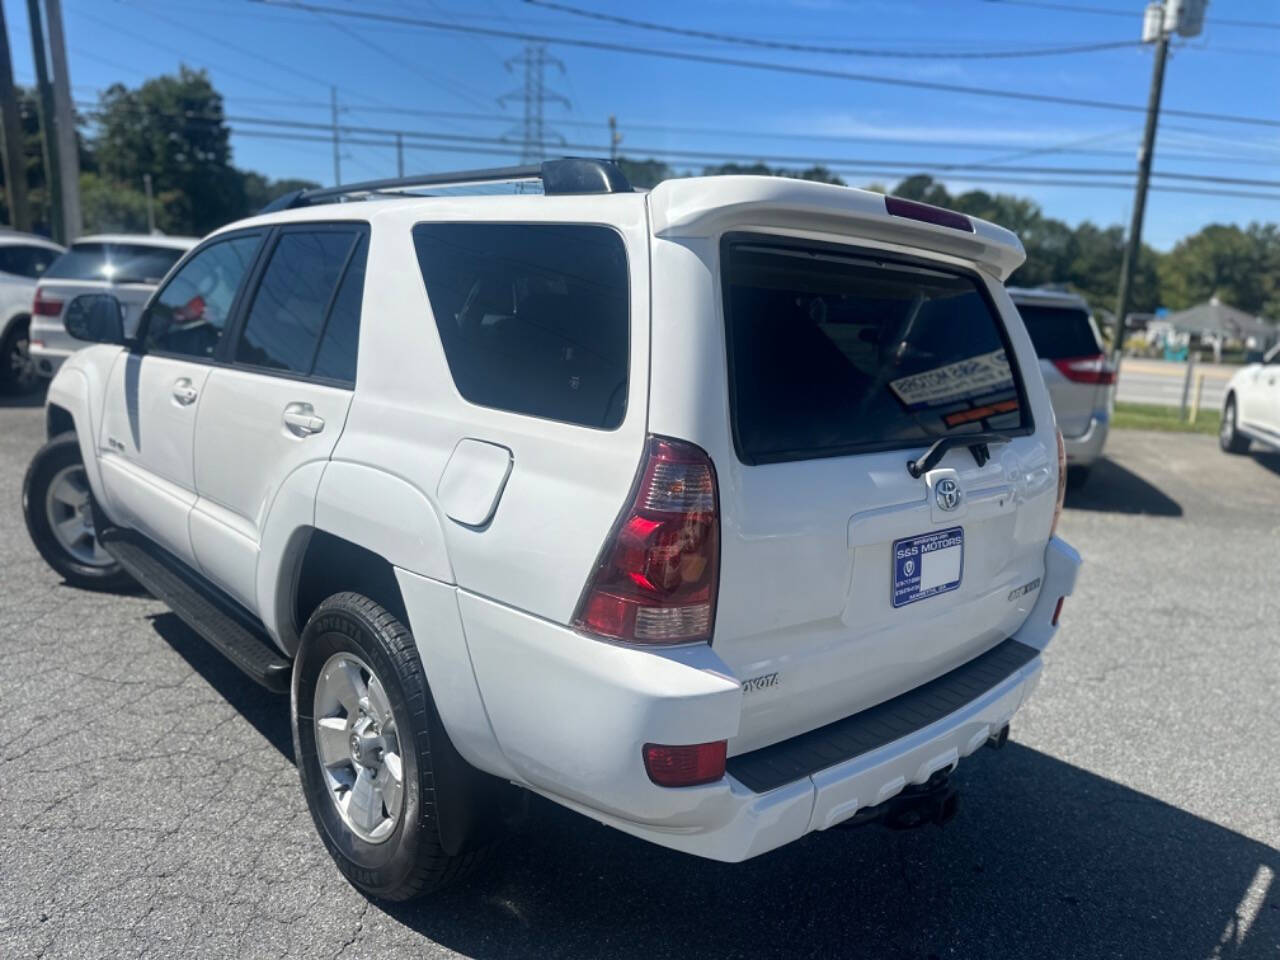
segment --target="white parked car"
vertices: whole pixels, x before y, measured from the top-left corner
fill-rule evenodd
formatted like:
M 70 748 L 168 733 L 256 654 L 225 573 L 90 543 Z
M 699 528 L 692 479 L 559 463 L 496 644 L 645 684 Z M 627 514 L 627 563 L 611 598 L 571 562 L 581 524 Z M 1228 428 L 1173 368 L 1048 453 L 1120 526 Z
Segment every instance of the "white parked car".
M 141 310 L 169 269 L 198 242 L 197 238 L 155 235 L 104 234 L 80 237 L 44 272 L 28 305 L 32 313 L 30 350 L 37 372 L 43 377 L 51 377 L 67 356 L 86 345 L 67 334 L 62 315 L 65 305 L 78 295 L 97 292 L 111 293 L 125 309 L 125 333 L 131 336 L 136 329 Z
M 783 178 L 731 177 L 677 179 L 638 194 L 609 163 L 562 159 L 524 170 L 458 175 L 456 181 L 540 179 L 544 194 L 413 196 L 448 176 L 310 191 L 208 237 L 171 272 L 123 347 L 118 304 L 99 294 L 67 306 L 72 332 L 104 343 L 71 356 L 49 387 L 49 444 L 34 458 L 23 489 L 28 529 L 46 560 L 73 585 L 114 588 L 135 577 L 258 682 L 290 693 L 297 764 L 317 831 L 344 874 L 369 895 L 404 899 L 456 877 L 493 837 L 516 785 L 647 841 L 717 860 L 740 861 L 836 824 L 946 822 L 957 808 L 949 772 L 983 744 L 1003 744 L 1012 717 L 1033 689 L 1080 559 L 1054 532 L 1063 500 L 1063 450 L 1031 341 L 1001 282 L 1024 258 L 1016 237 L 989 223 L 876 193 Z
M 1224 451 L 1235 454 L 1247 453 L 1253 440 L 1273 450 L 1280 451 L 1280 345 L 1276 345 L 1265 355 L 1262 363 L 1250 364 L 1237 371 L 1227 384 L 1219 435 L 1220 445 Z
M 29 352 L 29 331 L 32 300 L 37 281 L 64 250 L 61 246 L 42 237 L 8 230 L 0 230 L 0 394 L 19 394 L 33 391 L 43 383 L 36 374 Z
M 1107 438 L 1113 409 L 1116 375 L 1087 302 L 1077 294 L 1041 289 L 1009 288 L 1009 293 L 1023 320 L 1040 360 L 1040 369 L 1050 394 L 1058 426 L 1064 437 L 1068 466 L 1068 485 L 1074 489 L 1084 484 L 1094 463 L 1100 458 Z

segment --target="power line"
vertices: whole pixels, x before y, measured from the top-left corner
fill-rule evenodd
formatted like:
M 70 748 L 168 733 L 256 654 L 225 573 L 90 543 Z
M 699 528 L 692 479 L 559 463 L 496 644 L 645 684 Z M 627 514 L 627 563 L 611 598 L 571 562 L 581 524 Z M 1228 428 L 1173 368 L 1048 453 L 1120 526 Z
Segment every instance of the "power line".
M 1109 8 L 1058 2 L 1050 0 L 983 0 L 988 3 L 999 3 L 1005 5 L 1029 7 L 1116 17 L 1123 17 L 1136 21 L 1140 18 L 1133 12 Z M 1212 22 L 1216 25 L 1250 28 L 1280 29 L 1280 22 L 1248 20 L 1215 17 Z
M 911 59 L 994 59 L 1039 57 L 1139 47 L 1139 41 L 1110 41 L 1054 47 L 972 52 L 891 50 L 883 48 L 817 45 L 772 39 L 764 39 L 713 31 L 685 28 L 590 10 L 548 0 L 523 0 L 527 4 L 597 21 L 657 32 L 761 49 L 873 58 Z
M 716 55 L 676 51 L 615 42 L 558 36 L 459 24 L 364 10 L 350 10 L 290 0 L 249 0 L 255 3 L 303 11 L 320 11 L 351 18 L 372 20 L 425 28 L 491 36 L 676 60 L 875 84 L 1010 100 L 1063 105 L 1130 113 L 1145 113 L 1145 107 L 1124 103 L 893 77 L 822 68 L 783 64 Z M 1252 117 L 1172 109 L 1162 111 L 1167 115 L 1196 119 L 1280 128 L 1280 119 Z

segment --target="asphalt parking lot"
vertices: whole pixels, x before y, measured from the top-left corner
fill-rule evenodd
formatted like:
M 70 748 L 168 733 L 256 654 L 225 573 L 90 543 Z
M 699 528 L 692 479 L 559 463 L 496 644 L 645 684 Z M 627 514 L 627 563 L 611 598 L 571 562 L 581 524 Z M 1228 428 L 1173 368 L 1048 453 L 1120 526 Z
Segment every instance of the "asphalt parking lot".
M 286 700 L 262 693 L 149 597 L 92 595 L 63 586 L 30 546 L 20 514 L 20 485 L 28 459 L 43 439 L 38 406 L 0 409 L 0 957 L 684 957 L 1277 957 L 1280 948 L 1280 455 L 1227 458 L 1210 437 L 1130 432 L 1113 433 L 1108 459 L 1069 505 L 1061 530 L 1086 557 L 1078 591 L 1067 603 L 1040 690 L 1016 721 L 1005 751 L 981 751 L 959 768 L 963 809 L 952 825 L 900 834 L 871 828 L 821 833 L 741 866 L 714 864 L 655 848 L 539 801 L 525 833 L 511 841 L 493 865 L 465 886 L 424 902 L 388 909 L 368 902 L 343 881 L 314 836 L 293 767 Z

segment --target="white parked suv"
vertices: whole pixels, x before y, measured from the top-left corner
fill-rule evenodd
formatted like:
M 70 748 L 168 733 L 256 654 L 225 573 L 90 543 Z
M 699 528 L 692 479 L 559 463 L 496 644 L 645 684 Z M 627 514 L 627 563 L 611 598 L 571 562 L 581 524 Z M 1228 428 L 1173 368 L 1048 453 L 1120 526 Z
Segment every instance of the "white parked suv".
M 1280 452 L 1280 344 L 1268 351 L 1261 363 L 1250 364 L 1237 371 L 1227 384 L 1219 436 L 1221 448 L 1226 452 L 1240 454 L 1248 452 L 1251 440 Z
M 1104 345 L 1087 302 L 1077 294 L 1043 289 L 1009 288 L 1009 294 L 1020 314 L 1040 360 L 1040 368 L 1050 395 L 1058 426 L 1063 434 L 1068 464 L 1068 485 L 1074 489 L 1084 485 L 1094 464 L 1102 456 L 1114 407 L 1115 369 L 1106 356 Z
M 33 294 L 38 280 L 64 251 L 61 246 L 42 237 L 14 231 L 0 230 L 0 394 L 19 394 L 33 392 L 42 382 L 37 375 L 29 354 L 29 330 Z
M 123 305 L 126 336 L 132 336 L 136 329 L 141 310 L 169 269 L 198 242 L 196 238 L 157 235 L 102 234 L 81 237 L 44 272 L 29 304 L 32 314 L 30 351 L 37 373 L 44 377 L 51 377 L 65 358 L 85 344 L 68 335 L 62 316 L 65 305 L 78 295 L 97 292 L 108 292 Z
M 289 691 L 297 766 L 318 833 L 346 877 L 371 896 L 405 898 L 454 878 L 493 840 L 522 787 L 647 841 L 721 861 L 741 861 L 818 830 L 876 820 L 901 827 L 949 820 L 957 804 L 949 772 L 983 744 L 998 745 L 1034 685 L 1080 559 L 1054 532 L 1063 498 L 1063 451 L 1032 343 L 1001 282 L 1024 258 L 1018 239 L 995 225 L 908 201 L 826 184 L 762 177 L 681 178 L 638 193 L 606 162 L 568 159 L 531 167 L 310 191 L 208 237 L 178 265 L 146 307 L 137 336 L 123 343 L 119 307 L 108 295 L 80 297 L 66 309 L 74 334 L 100 341 L 65 362 L 48 391 L 48 444 L 33 460 L 23 490 L 28 529 L 46 560 L 73 585 L 116 588 L 135 577 L 262 685 Z M 518 179 L 540 182 L 544 193 L 420 196 L 409 188 Z

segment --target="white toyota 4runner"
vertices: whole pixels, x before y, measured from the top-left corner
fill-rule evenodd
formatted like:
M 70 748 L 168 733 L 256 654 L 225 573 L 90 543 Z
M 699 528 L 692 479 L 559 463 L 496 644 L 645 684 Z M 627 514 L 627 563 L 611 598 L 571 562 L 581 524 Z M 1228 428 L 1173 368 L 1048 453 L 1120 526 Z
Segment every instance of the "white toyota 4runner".
M 137 580 L 263 686 L 290 691 L 296 762 L 317 831 L 345 876 L 370 895 L 404 899 L 455 877 L 493 842 L 523 787 L 644 840 L 717 860 L 740 861 L 836 824 L 946 822 L 957 805 L 949 774 L 963 756 L 1005 739 L 1011 717 L 1031 692 L 1080 559 L 1054 532 L 1063 496 L 1063 449 L 1034 349 L 1002 282 L 1024 259 L 1018 239 L 998 226 L 913 202 L 831 185 L 763 177 L 682 178 L 636 193 L 609 163 L 569 159 L 523 168 L 307 191 L 210 236 L 177 264 L 146 306 L 136 338 L 124 342 L 118 303 L 102 293 L 68 303 L 67 329 L 96 344 L 71 356 L 48 389 L 48 443 L 35 457 L 23 487 L 27 524 L 40 553 L 72 585 L 113 589 Z M 458 183 L 540 180 L 543 193 L 457 195 Z

